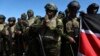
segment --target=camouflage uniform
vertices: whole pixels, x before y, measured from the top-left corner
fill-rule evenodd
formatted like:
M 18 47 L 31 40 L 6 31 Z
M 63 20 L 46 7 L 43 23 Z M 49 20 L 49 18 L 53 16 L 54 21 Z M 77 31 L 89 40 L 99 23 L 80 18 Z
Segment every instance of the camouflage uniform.
M 39 51 L 39 46 L 38 41 L 36 37 L 38 36 L 36 32 L 35 32 L 37 28 L 37 26 L 41 23 L 39 18 L 38 17 L 34 17 L 34 14 L 32 10 L 28 10 L 27 12 L 28 16 L 28 20 L 29 26 L 28 37 L 30 37 L 26 40 L 28 40 L 28 50 L 26 54 L 28 56 L 41 56 L 38 54 L 40 50 Z M 35 27 L 35 28 L 34 29 L 34 27 Z
M 6 42 L 5 29 L 6 26 L 5 21 L 6 17 L 4 15 L 0 15 L 0 56 L 4 56 L 3 55 L 6 50 Z
M 18 19 L 18 23 L 17 21 L 15 28 L 16 30 L 15 35 L 16 43 L 15 41 L 16 45 L 16 52 L 17 56 L 22 56 L 24 51 L 24 40 L 25 40 L 24 36 L 26 32 L 26 28 L 28 27 L 27 21 L 25 21 L 25 20 L 21 18 L 22 19 Z
M 64 42 L 63 46 L 64 44 L 63 49 L 63 54 L 60 56 L 74 56 L 72 55 L 77 56 L 78 48 L 78 42 L 79 28 L 79 22 L 77 16 L 76 16 L 78 11 L 80 7 L 79 3 L 77 1 L 73 1 L 68 4 L 68 9 L 66 11 L 66 16 L 64 20 L 63 18 L 64 32 L 68 37 L 68 41 L 64 40 L 63 44 Z M 70 39 L 71 37 L 73 40 L 73 41 Z M 74 43 L 71 43 L 72 42 Z M 76 42 L 76 43 L 75 44 L 75 42 Z
M 23 42 L 22 40 L 23 44 L 23 49 L 22 47 L 23 51 L 23 55 L 25 55 L 26 52 L 28 47 L 28 37 L 29 39 L 28 33 L 29 23 L 27 18 L 27 14 L 26 13 L 22 13 L 21 16 L 21 20 L 24 22 L 22 23 L 24 28 L 23 33 L 23 37 L 22 35 Z
M 7 51 L 7 55 L 12 56 L 10 55 L 15 55 L 15 25 L 16 21 L 15 17 L 10 17 L 9 19 L 8 17 L 8 22 L 9 22 L 6 28 L 6 33 L 9 33 L 5 36 L 7 36 L 7 47 L 8 45 Z
M 45 7 L 47 15 L 46 13 L 46 16 L 44 18 L 43 23 L 40 29 L 40 32 L 39 33 L 42 39 L 43 45 L 42 52 L 44 49 L 44 54 L 47 56 L 59 56 L 60 54 L 60 50 L 61 38 L 60 34 L 62 34 L 62 23 L 61 19 L 58 19 L 56 13 L 57 13 L 57 9 L 56 5 L 52 4 L 53 3 L 48 3 Z M 51 13 L 49 12 L 54 13 L 52 18 L 51 19 L 48 17 L 51 17 L 47 14 L 49 13 Z
M 74 46 L 74 45 L 77 45 L 78 44 L 78 35 L 77 34 L 79 32 L 79 21 L 77 20 L 77 18 L 74 18 L 73 20 L 67 20 L 65 27 L 66 26 L 66 33 L 69 36 L 73 37 L 76 42 L 76 43 L 72 43 L 72 46 L 71 47 L 69 42 L 68 41 L 66 46 L 69 45 L 69 47 L 66 48 L 70 49 L 69 52 L 70 52 L 70 54 L 73 54 L 72 51 L 77 52 L 77 50 L 71 50 L 70 48 L 78 48 L 78 46 Z M 65 50 L 68 51 L 68 50 Z M 74 47 L 73 46 L 74 46 Z M 76 53 L 75 54 L 76 54 Z M 68 54 L 67 55 L 68 55 Z
M 63 20 L 65 17 L 65 16 L 64 12 L 60 11 L 59 10 L 58 17 L 58 18 Z
M 36 18 L 34 16 L 34 12 L 31 10 L 29 10 L 27 11 L 28 19 L 29 26 L 31 26 L 34 22 Z

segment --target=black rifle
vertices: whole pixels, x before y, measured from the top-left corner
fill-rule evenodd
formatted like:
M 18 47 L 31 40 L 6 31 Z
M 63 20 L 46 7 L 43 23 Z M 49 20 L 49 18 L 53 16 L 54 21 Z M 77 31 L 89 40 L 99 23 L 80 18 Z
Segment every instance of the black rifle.
M 42 38 L 40 34 L 39 35 L 39 40 L 41 47 L 42 51 L 42 55 L 45 56 L 46 56 L 46 55 L 43 44 Z

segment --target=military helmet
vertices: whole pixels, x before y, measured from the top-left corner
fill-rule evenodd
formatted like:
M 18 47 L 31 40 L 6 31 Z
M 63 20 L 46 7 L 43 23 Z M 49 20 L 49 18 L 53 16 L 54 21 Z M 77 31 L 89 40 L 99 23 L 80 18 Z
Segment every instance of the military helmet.
M 57 13 L 60 14 L 64 15 L 64 12 L 60 11 Z
M 6 18 L 4 15 L 0 15 L 0 20 L 1 18 L 4 22 Z
M 26 12 L 29 13 L 34 13 L 32 9 L 30 9 Z
M 47 3 L 44 8 L 47 10 L 52 10 L 57 12 L 58 10 L 57 6 L 55 4 L 51 3 Z
M 95 3 L 93 3 L 89 5 L 87 9 L 88 10 L 93 9 L 97 9 L 98 10 L 99 9 L 99 5 Z
M 40 19 L 42 17 L 39 15 L 35 16 Z
M 72 9 L 76 8 L 78 11 L 80 9 L 80 5 L 79 2 L 75 1 L 73 1 L 69 3 L 67 7 L 70 9 Z
M 21 14 L 21 19 L 24 20 L 28 19 L 27 18 L 27 15 L 24 13 Z
M 87 13 L 93 14 L 98 12 L 99 6 L 98 4 L 94 3 L 93 3 L 89 5 L 87 9 Z
M 11 21 L 16 22 L 16 18 L 14 17 L 9 17 L 8 20 L 9 23 Z
M 34 11 L 31 9 L 30 8 L 27 12 L 28 17 L 33 17 L 34 15 Z
M 99 9 L 99 5 L 95 3 L 93 3 L 89 5 L 87 9 L 92 9 L 90 8 Z

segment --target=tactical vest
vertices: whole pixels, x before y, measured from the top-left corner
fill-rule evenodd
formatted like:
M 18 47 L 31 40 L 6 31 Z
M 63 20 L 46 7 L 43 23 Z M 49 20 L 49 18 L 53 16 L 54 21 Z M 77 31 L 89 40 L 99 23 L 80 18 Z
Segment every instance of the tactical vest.
M 42 29 L 41 36 L 42 34 L 43 39 L 46 39 L 44 40 L 49 42 L 50 40 L 50 42 L 53 41 L 51 42 L 55 41 L 59 42 L 61 38 L 58 37 L 60 36 L 55 33 L 57 32 L 54 32 L 54 31 L 58 25 L 62 25 L 62 20 L 57 18 L 56 15 L 54 18 L 50 19 L 49 19 L 45 17 L 44 21 L 47 20 L 49 21 L 46 23 L 46 24 L 48 28 L 46 28 Z
M 0 31 L 2 31 L 5 27 L 6 24 L 0 24 Z
M 31 17 L 28 21 L 30 27 L 32 24 L 33 24 L 36 18 L 35 17 Z
M 46 16 L 44 20 L 45 21 L 49 21 L 46 23 L 49 28 L 53 30 L 54 29 L 59 25 L 62 25 L 62 20 L 58 18 L 57 17 L 56 15 L 54 18 L 50 19 L 49 20 Z
M 8 26 L 7 30 L 8 30 L 10 37 L 14 38 L 15 34 L 15 25 L 11 27 Z
M 78 18 L 74 18 L 74 19 L 65 19 L 65 20 L 63 20 L 64 30 L 65 33 L 73 37 L 73 35 L 76 35 L 76 32 L 79 31 L 79 22 L 78 22 Z M 78 30 L 76 31 L 76 30 Z

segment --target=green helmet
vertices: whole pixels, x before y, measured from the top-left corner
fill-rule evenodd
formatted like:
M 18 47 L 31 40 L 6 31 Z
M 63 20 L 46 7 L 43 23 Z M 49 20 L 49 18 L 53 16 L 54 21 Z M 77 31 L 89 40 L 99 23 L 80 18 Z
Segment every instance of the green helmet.
M 74 9 L 79 10 L 80 9 L 80 5 L 79 2 L 75 1 L 73 1 L 69 3 L 67 7 L 70 9 Z
M 14 17 L 9 17 L 8 20 L 9 23 L 11 21 L 16 22 L 16 18 Z
M 27 13 L 28 17 L 33 16 L 34 16 L 34 11 L 30 9 L 27 11 Z
M 47 3 L 44 8 L 47 10 L 52 10 L 57 12 L 58 10 L 57 6 L 55 4 L 51 3 Z
M 6 18 L 4 15 L 0 15 L 0 20 L 1 18 L 4 22 Z
M 27 15 L 24 13 L 21 14 L 21 19 L 24 20 L 28 19 L 27 18 Z
M 26 12 L 29 13 L 34 13 L 32 9 L 30 9 Z
M 65 13 L 63 11 L 59 11 L 58 13 L 58 17 L 63 18 L 65 17 Z
M 63 11 L 59 11 L 58 14 L 60 14 L 64 15 L 64 12 Z
M 42 17 L 39 15 L 35 16 L 40 19 Z

